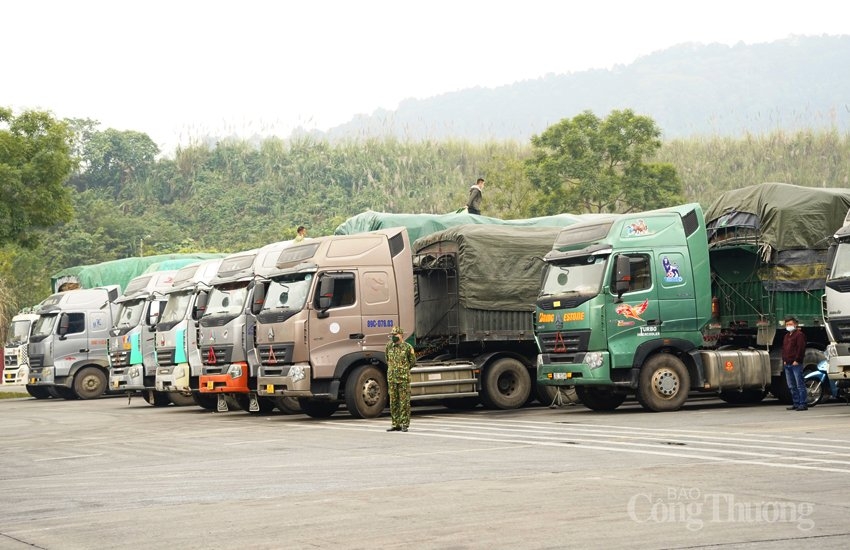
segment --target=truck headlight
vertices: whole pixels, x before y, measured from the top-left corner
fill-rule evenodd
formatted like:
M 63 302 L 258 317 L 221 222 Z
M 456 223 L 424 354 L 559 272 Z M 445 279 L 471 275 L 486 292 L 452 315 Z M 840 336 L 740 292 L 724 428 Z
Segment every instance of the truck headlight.
M 42 369 L 42 374 L 41 378 L 42 382 L 52 382 L 54 379 L 54 367 L 46 367 Z
M 140 372 L 138 367 L 131 367 L 128 371 L 128 376 L 131 378 L 135 378 L 139 376 L 139 372 Z
M 584 361 L 590 369 L 595 369 L 601 367 L 603 362 L 603 358 L 601 353 L 597 352 L 593 352 L 585 354 Z
M 825 358 L 828 360 L 834 357 L 837 357 L 838 353 L 837 352 L 837 348 L 835 344 L 830 344 L 826 347 L 825 354 Z
M 292 382 L 297 382 L 305 378 L 305 374 L 303 366 L 298 365 L 294 365 L 289 368 L 288 376 L 294 381 Z
M 231 364 L 228 369 L 228 374 L 233 378 L 240 378 L 243 374 L 242 364 Z

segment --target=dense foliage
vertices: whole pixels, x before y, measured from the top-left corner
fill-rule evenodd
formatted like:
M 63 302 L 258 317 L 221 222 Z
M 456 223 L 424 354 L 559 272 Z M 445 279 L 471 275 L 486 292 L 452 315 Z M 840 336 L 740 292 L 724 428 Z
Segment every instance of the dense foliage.
M 136 255 L 188 251 L 238 251 L 293 237 L 297 226 L 306 224 L 312 236 L 328 234 L 346 217 L 368 209 L 393 212 L 450 212 L 464 205 L 468 187 L 480 174 L 486 178 L 483 214 L 506 218 L 529 217 L 543 194 L 527 175 L 526 162 L 534 156 L 532 146 L 509 141 L 500 142 L 367 140 L 332 143 L 305 138 L 290 140 L 270 139 L 260 142 L 229 140 L 180 148 L 169 158 L 151 159 L 151 144 L 142 133 L 98 130 L 95 124 L 75 147 L 81 167 L 69 180 L 76 218 L 42 233 L 44 244 L 32 251 L 14 244 L 0 248 L 0 283 L 7 288 L 3 305 L 7 312 L 38 302 L 49 293 L 49 275 L 61 268 Z M 724 190 L 766 181 L 778 181 L 813 186 L 847 187 L 850 176 L 850 136 L 832 132 L 803 132 L 668 141 L 647 161 L 676 168 L 684 200 L 708 204 Z M 102 144 L 113 144 L 122 155 L 105 154 Z

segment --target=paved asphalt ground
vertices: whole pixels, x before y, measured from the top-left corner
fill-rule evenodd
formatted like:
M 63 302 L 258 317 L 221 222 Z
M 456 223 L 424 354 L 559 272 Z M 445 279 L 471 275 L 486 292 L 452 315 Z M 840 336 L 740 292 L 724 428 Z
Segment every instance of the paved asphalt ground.
M 388 418 L 355 421 L 342 412 L 327 420 L 281 415 L 256 416 L 241 412 L 211 413 L 195 408 L 151 408 L 142 399 L 117 397 L 88 401 L 0 399 L 0 549 L 153 548 L 451 548 L 792 548 L 845 549 L 850 543 L 850 407 L 841 403 L 824 404 L 805 412 L 790 412 L 771 399 L 757 406 L 731 406 L 716 400 L 692 400 L 677 413 L 648 413 L 629 403 L 611 413 L 593 412 L 578 406 L 555 409 L 539 407 L 513 411 L 450 411 L 437 407 L 415 409 L 410 433 L 387 433 Z

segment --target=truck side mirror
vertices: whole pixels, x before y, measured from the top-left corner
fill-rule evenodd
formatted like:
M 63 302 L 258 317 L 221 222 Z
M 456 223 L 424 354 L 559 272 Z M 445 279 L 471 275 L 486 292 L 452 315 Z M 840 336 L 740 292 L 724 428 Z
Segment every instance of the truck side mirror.
M 319 296 L 317 301 L 318 309 L 318 318 L 325 318 L 329 316 L 327 310 L 332 306 L 332 298 L 334 294 L 335 280 L 333 277 L 323 277 L 319 286 Z
M 266 284 L 258 283 L 254 287 L 253 295 L 251 305 L 251 313 L 255 315 L 259 314 L 262 310 L 263 305 L 265 301 L 267 287 Z
M 827 274 L 829 274 L 836 255 L 837 248 L 837 244 L 833 244 L 828 247 L 826 261 L 826 268 Z
M 69 332 L 70 320 L 68 313 L 64 313 L 60 315 L 59 324 L 57 332 L 61 340 L 65 340 L 65 335 Z
M 148 310 L 147 319 L 146 319 L 148 327 L 153 329 L 157 324 L 159 320 L 165 302 L 159 300 L 155 300 L 150 303 Z
M 208 298 L 208 294 L 206 291 L 202 291 L 197 294 L 192 316 L 193 320 L 197 320 L 201 318 L 206 310 Z
M 622 294 L 628 291 L 631 280 L 630 259 L 627 255 L 619 255 L 616 260 L 615 289 L 617 296 L 616 302 L 618 303 L 622 301 Z

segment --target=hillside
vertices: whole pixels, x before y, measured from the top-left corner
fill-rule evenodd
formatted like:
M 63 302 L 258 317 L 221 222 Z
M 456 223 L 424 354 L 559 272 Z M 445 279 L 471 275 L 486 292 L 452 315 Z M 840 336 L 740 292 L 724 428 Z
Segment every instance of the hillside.
M 524 141 L 557 121 L 589 109 L 602 116 L 613 109 L 631 108 L 656 120 L 667 139 L 694 136 L 739 136 L 746 132 L 763 133 L 781 129 L 786 132 L 801 129 L 850 129 L 850 75 L 842 69 L 850 65 L 850 36 L 821 36 L 817 37 L 794 37 L 770 43 L 736 46 L 683 44 L 640 58 L 633 63 L 608 70 L 595 70 L 548 76 L 491 89 L 474 88 L 425 99 L 403 101 L 395 111 L 378 110 L 370 115 L 361 115 L 327 132 L 314 132 L 313 136 L 333 139 L 391 135 L 405 139 L 513 139 Z

